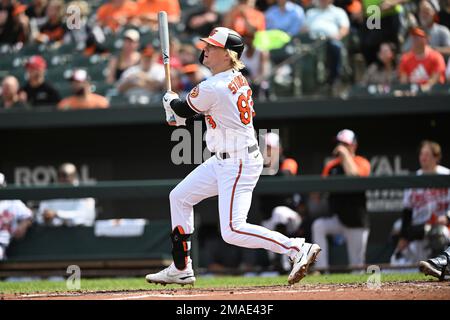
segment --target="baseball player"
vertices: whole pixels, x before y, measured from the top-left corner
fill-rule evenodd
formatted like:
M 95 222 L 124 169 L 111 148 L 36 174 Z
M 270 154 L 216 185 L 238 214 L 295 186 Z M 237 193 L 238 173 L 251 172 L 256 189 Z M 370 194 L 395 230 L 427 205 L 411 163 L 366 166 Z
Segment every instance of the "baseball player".
M 401 264 L 416 263 L 421 260 L 428 258 L 430 254 L 436 254 L 436 252 L 429 252 L 430 247 L 434 246 L 429 236 L 436 230 L 440 230 L 444 231 L 443 236 L 448 239 L 449 231 L 446 226 L 450 223 L 447 214 L 449 209 L 450 199 L 450 189 L 446 188 L 441 189 L 433 188 L 418 188 L 416 189 L 407 189 L 404 194 L 404 198 L 403 203 L 404 207 L 399 240 L 395 251 L 391 258 L 391 264 Z M 431 174 L 450 175 L 450 169 L 443 166 L 439 165 L 442 155 L 441 148 L 439 144 L 433 141 L 424 140 L 420 146 L 419 160 L 421 168 L 415 173 L 418 175 Z M 435 229 L 439 225 L 446 227 Z
M 0 261 L 6 258 L 5 254 L 6 250 L 10 243 L 12 238 L 20 238 L 24 236 L 28 228 L 31 226 L 32 214 L 31 210 L 20 200 L 1 200 L 0 203 Z M 4 175 L 0 173 L 0 187 L 6 186 Z
M 306 243 L 303 238 L 290 238 L 260 226 L 247 223 L 247 215 L 251 204 L 252 192 L 263 169 L 263 159 L 260 153 L 253 126 L 254 111 L 253 107 L 252 92 L 247 81 L 239 71 L 244 66 L 239 59 L 244 48 L 243 40 L 237 32 L 223 27 L 213 29 L 209 37 L 200 39 L 206 44 L 198 60 L 212 71 L 212 76 L 199 84 L 191 90 L 185 101 L 180 100 L 178 94 L 168 91 L 163 98 L 163 103 L 166 113 L 166 120 L 171 125 L 184 125 L 186 119 L 204 113 L 207 127 L 206 138 L 207 147 L 214 155 L 196 168 L 169 193 L 172 227 L 173 263 L 159 273 L 146 275 L 146 280 L 151 283 L 160 283 L 193 284 L 195 280 L 190 253 L 190 237 L 194 231 L 193 206 L 205 199 L 218 195 L 218 200 L 221 235 L 227 243 L 248 248 L 261 248 L 289 256 L 294 264 L 288 279 L 290 285 L 299 281 L 305 276 L 309 266 L 320 252 L 320 247 L 315 244 Z
M 419 266 L 420 271 L 426 275 L 430 275 L 436 277 L 441 281 L 445 280 L 446 275 L 450 275 L 450 245 L 446 250 L 437 256 L 429 259 L 425 261 L 420 261 Z

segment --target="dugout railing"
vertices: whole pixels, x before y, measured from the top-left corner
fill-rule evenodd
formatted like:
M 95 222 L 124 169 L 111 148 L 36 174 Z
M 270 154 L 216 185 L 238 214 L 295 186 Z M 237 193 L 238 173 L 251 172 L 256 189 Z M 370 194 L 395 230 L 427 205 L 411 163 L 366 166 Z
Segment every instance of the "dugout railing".
M 50 228 L 34 227 L 25 242 L 20 243 L 14 247 L 14 253 L 19 253 L 12 260 L 0 263 L 0 278 L 11 276 L 49 276 L 56 275 L 63 276 L 68 265 L 77 264 L 84 270 L 86 276 L 140 276 L 151 270 L 155 270 L 167 264 L 170 259 L 169 241 L 164 241 L 167 236 L 162 228 L 169 230 L 169 223 L 159 222 L 159 226 L 151 222 L 145 238 L 106 239 L 95 238 L 92 228 Z M 255 190 L 256 195 L 299 192 L 306 193 L 314 191 L 321 192 L 359 192 L 367 190 L 416 188 L 450 188 L 450 176 L 434 175 L 412 176 L 369 177 L 365 178 L 351 177 L 335 177 L 323 178 L 319 176 L 284 177 L 262 177 Z M 178 179 L 171 180 L 117 181 L 99 182 L 93 185 L 68 186 L 62 185 L 53 185 L 41 187 L 8 186 L 0 189 L 0 199 L 41 200 L 55 198 L 73 198 L 84 197 L 107 198 L 150 198 L 167 197 L 171 189 L 178 183 Z M 337 265 L 330 267 L 330 271 L 350 271 L 349 266 Z M 46 249 L 41 247 L 59 239 L 64 241 L 52 245 Z M 224 273 L 239 274 L 239 270 L 223 269 Z M 384 268 L 393 268 L 387 264 L 378 264 Z M 72 239 L 68 241 L 67 234 L 70 234 Z M 158 252 L 150 252 L 156 247 Z M 159 235 L 157 240 L 153 235 Z M 39 249 L 35 252 L 36 244 Z
M 429 187 L 438 188 L 450 188 L 450 176 L 444 175 L 426 175 L 420 176 L 408 175 L 406 176 L 373 176 L 364 178 L 354 177 L 332 177 L 324 178 L 317 176 L 273 177 L 261 177 L 255 189 L 254 194 L 282 194 L 298 192 L 302 193 L 313 192 L 353 192 L 369 190 L 384 189 L 425 188 Z M 161 180 L 110 181 L 98 182 L 92 185 L 69 186 L 65 185 L 31 186 L 8 186 L 0 189 L 0 199 L 42 200 L 44 199 L 89 197 L 100 198 L 145 198 L 168 197 L 169 192 L 181 180 L 175 179 Z

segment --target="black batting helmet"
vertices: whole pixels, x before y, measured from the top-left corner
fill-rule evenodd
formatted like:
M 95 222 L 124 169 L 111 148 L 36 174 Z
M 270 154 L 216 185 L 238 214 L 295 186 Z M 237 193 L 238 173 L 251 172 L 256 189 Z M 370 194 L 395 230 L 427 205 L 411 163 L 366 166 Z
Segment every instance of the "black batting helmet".
M 239 58 L 241 57 L 244 47 L 244 43 L 241 35 L 235 31 L 231 29 L 223 27 L 218 27 L 213 29 L 207 38 L 201 38 L 200 40 L 211 45 L 231 50 L 237 53 Z M 200 57 L 200 62 L 203 63 L 204 50 Z

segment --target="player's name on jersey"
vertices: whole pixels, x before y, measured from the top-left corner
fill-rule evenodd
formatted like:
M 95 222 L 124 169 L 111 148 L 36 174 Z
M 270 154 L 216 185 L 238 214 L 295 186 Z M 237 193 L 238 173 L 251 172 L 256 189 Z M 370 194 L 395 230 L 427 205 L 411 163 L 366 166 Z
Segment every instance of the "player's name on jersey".
M 234 77 L 230 83 L 229 82 L 228 87 L 232 93 L 232 94 L 236 94 L 236 93 L 239 89 L 240 88 L 244 86 L 249 86 L 248 82 L 246 79 L 243 75 L 239 75 L 235 77 Z

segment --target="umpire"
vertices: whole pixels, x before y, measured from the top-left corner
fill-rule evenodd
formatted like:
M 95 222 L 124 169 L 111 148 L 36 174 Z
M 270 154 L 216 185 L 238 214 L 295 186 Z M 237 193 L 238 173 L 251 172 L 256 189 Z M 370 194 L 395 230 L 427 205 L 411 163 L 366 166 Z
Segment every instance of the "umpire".
M 331 217 L 318 218 L 312 225 L 312 234 L 313 242 L 318 244 L 322 249 L 322 255 L 317 259 L 316 268 L 328 268 L 329 264 L 328 259 L 328 248 L 327 235 L 341 235 L 345 238 L 347 246 L 349 261 L 351 266 L 362 266 L 365 262 L 366 249 L 369 233 L 365 193 L 332 193 L 329 197 L 329 205 Z M 366 158 L 356 155 L 357 141 L 355 133 L 347 128 L 339 132 L 336 137 L 336 145 L 332 153 L 334 158 L 327 163 L 324 168 L 322 174 L 323 177 L 340 175 L 355 176 L 370 176 L 370 163 Z

